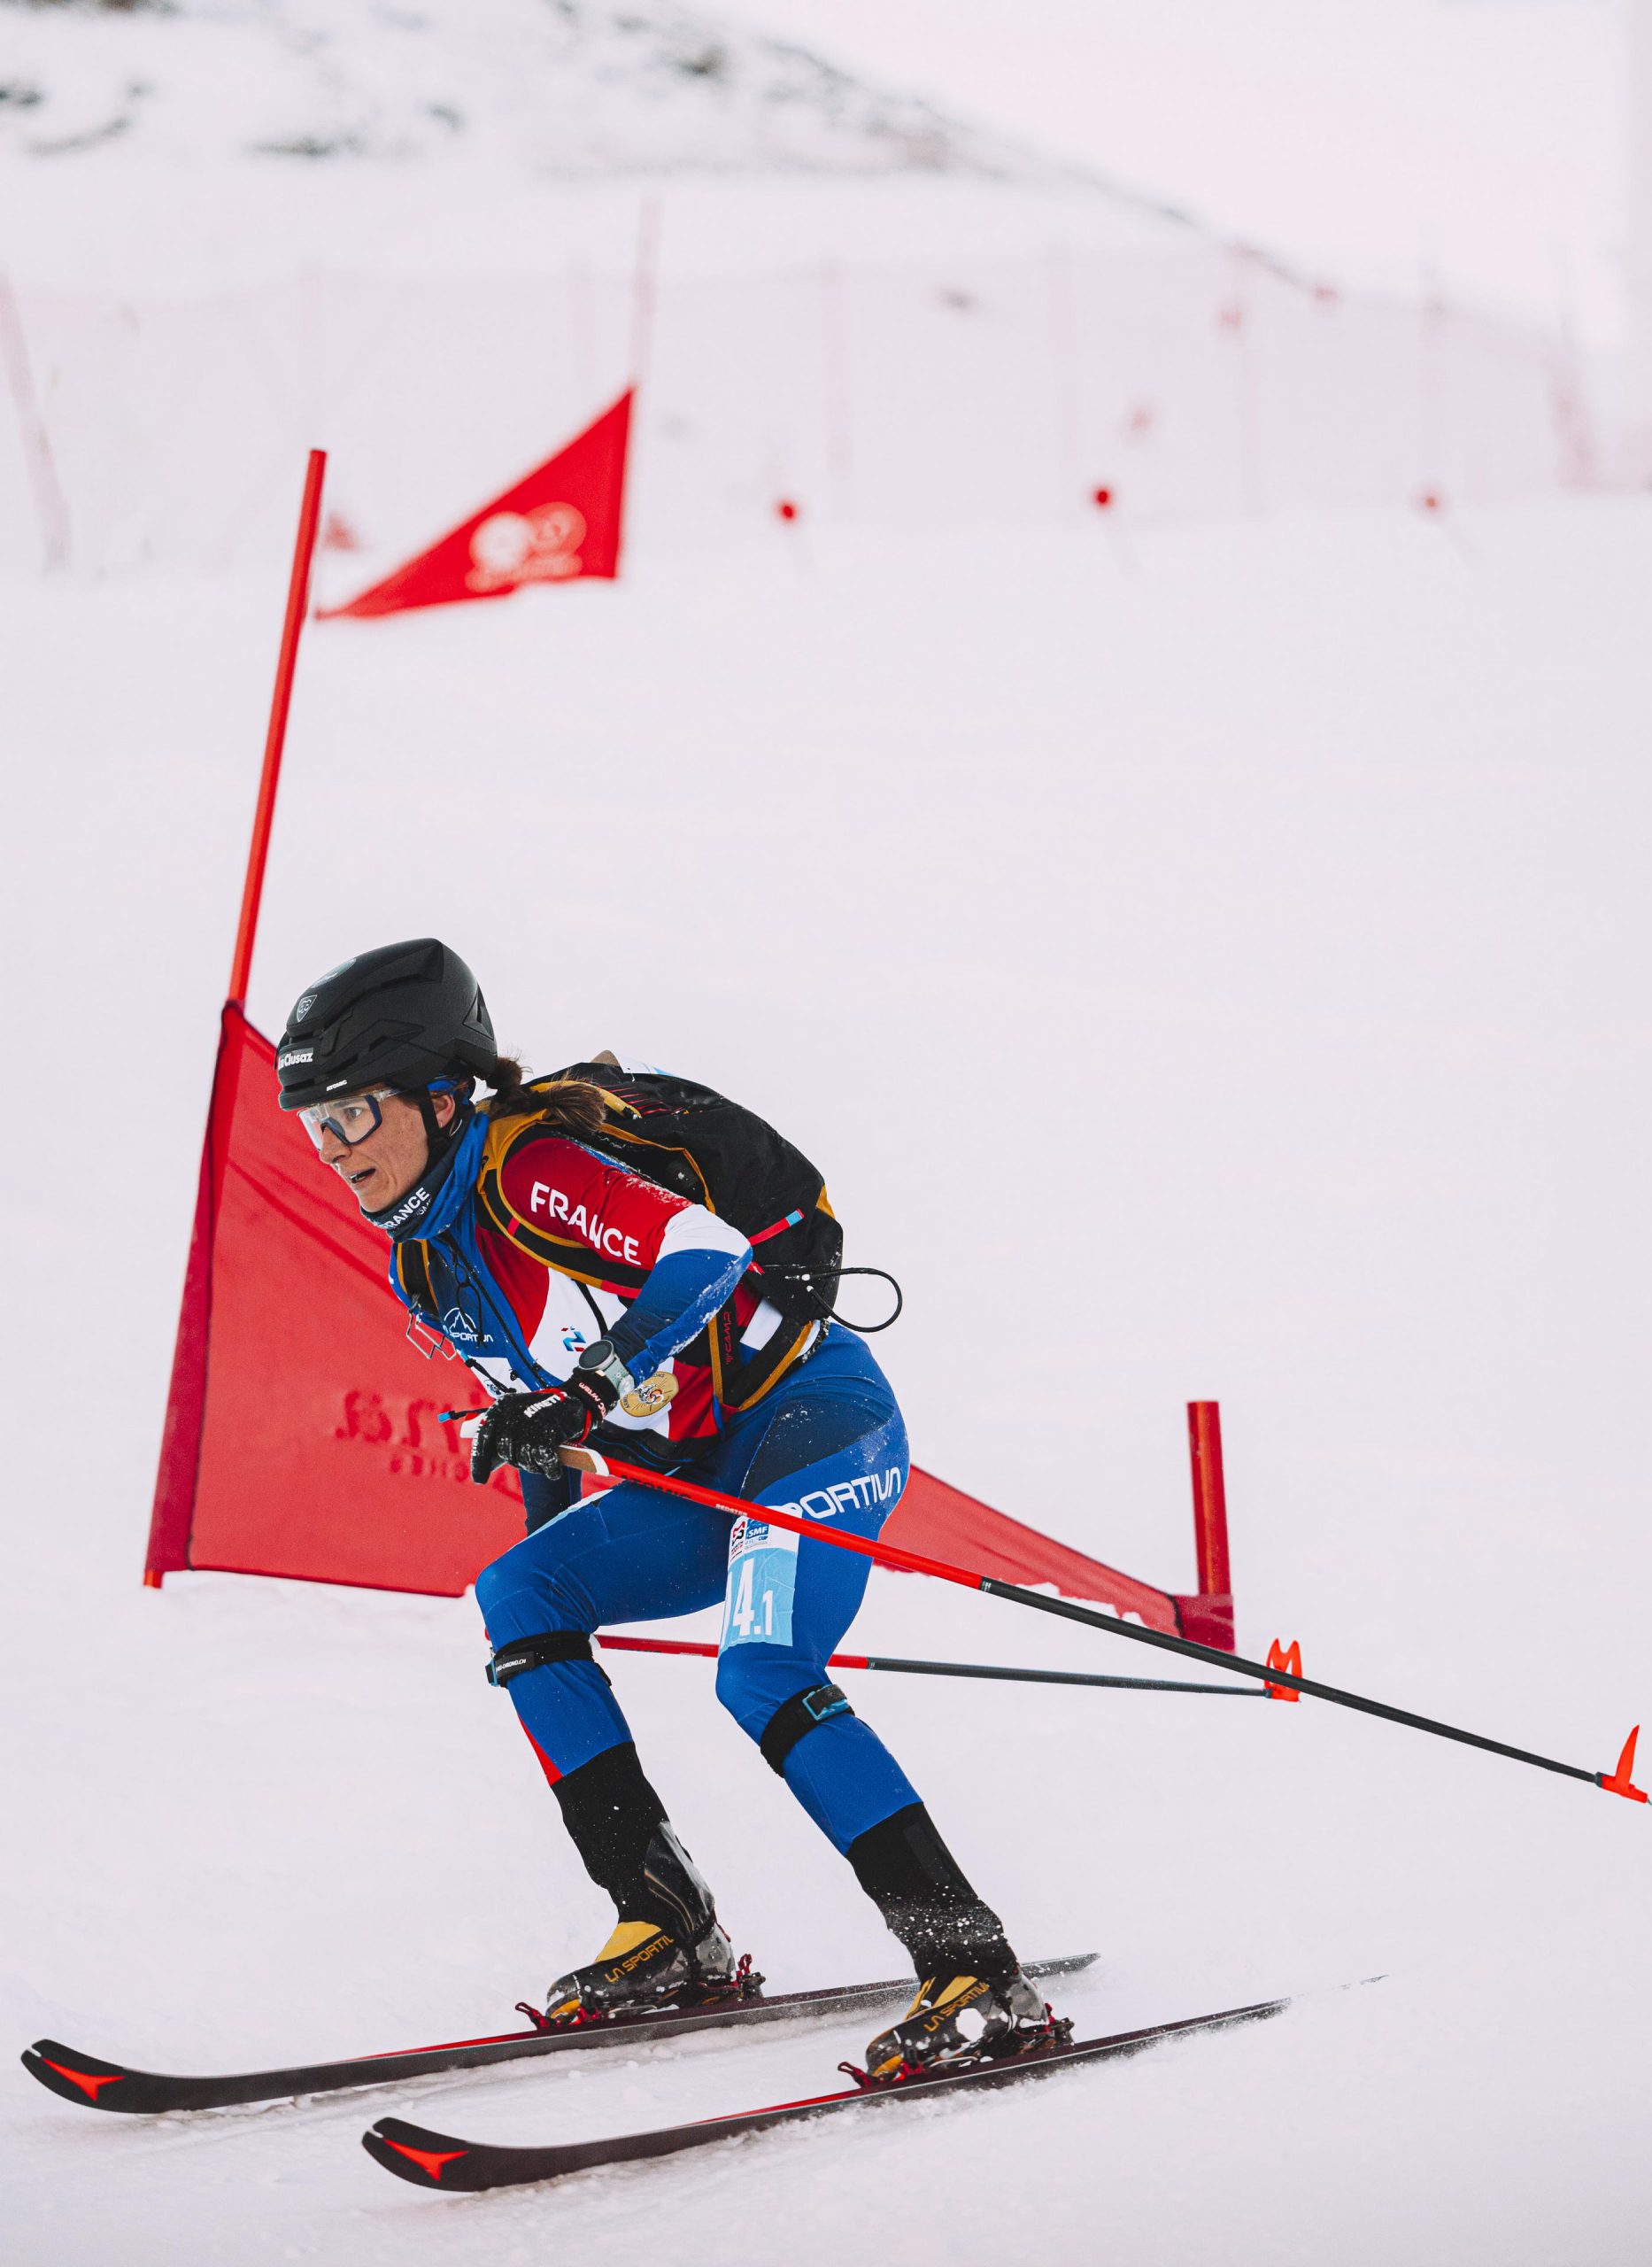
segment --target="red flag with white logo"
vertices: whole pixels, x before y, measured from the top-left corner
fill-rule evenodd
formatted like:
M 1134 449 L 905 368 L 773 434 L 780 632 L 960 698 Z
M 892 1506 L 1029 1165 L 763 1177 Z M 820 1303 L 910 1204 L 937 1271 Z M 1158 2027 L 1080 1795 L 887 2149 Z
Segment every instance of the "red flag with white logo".
M 525 586 L 588 578 L 615 578 L 619 566 L 632 390 L 629 391 L 572 442 L 436 543 L 346 605 L 318 610 L 318 618 L 366 617 L 413 608 L 506 596 Z

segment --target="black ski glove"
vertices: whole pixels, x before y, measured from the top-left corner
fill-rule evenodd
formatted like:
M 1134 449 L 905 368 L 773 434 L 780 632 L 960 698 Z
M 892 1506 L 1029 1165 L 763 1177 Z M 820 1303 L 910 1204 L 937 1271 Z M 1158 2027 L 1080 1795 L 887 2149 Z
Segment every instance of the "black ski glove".
M 484 1485 L 499 1465 L 506 1464 L 552 1479 L 561 1474 L 558 1449 L 583 1441 L 615 1404 L 620 1394 L 610 1380 L 596 1372 L 581 1372 L 566 1383 L 541 1391 L 513 1393 L 497 1401 L 481 1424 L 471 1448 L 471 1479 Z

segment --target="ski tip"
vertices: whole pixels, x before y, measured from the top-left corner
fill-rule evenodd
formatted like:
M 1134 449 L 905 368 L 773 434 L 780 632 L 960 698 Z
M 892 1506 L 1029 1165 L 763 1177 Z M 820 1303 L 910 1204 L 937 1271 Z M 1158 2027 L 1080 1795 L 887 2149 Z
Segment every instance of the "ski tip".
M 128 2075 L 124 2070 L 44 2038 L 21 2052 L 22 2065 L 47 2089 L 68 2101 L 108 2108 L 117 2105 L 106 2097 L 109 2089 L 118 2086 Z
M 382 2167 L 419 2187 L 454 2190 L 466 2185 L 452 2169 L 475 2152 L 467 2145 L 393 2117 L 382 2119 L 361 2136 L 363 2147 Z

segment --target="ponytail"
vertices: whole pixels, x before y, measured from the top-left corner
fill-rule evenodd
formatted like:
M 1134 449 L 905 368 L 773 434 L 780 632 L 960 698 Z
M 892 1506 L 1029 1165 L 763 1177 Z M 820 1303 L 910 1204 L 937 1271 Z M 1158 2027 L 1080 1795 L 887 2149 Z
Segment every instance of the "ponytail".
M 601 1089 L 587 1080 L 561 1079 L 530 1085 L 522 1064 L 516 1058 L 501 1055 L 490 1079 L 493 1091 L 487 1106 L 490 1118 L 496 1122 L 516 1117 L 544 1116 L 550 1129 L 588 1137 L 598 1132 L 606 1121 L 606 1107 Z

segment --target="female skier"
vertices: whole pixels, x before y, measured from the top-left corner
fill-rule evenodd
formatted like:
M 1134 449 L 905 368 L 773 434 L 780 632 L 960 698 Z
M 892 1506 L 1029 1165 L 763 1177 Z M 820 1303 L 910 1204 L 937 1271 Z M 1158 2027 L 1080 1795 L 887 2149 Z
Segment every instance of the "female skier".
M 506 1686 L 588 1873 L 614 1899 L 617 1923 L 598 1957 L 552 1985 L 546 2014 L 554 2026 L 714 1999 L 739 1987 L 711 1893 L 669 1822 L 590 1641 L 599 1624 L 682 1615 L 726 1598 L 716 1694 L 840 1853 L 910 1956 L 921 1986 L 908 2016 L 870 2043 L 868 2070 L 883 2077 L 1018 2053 L 1051 2038 L 1052 2016 L 895 1760 L 824 1675 L 824 1663 L 859 1608 L 869 1567 L 863 1557 L 627 1482 L 584 1502 L 558 1450 L 581 1443 L 870 1538 L 895 1507 L 908 1472 L 905 1425 L 881 1368 L 852 1331 L 776 1304 L 745 1235 L 714 1211 L 627 1164 L 623 1103 L 600 1085 L 601 1067 L 529 1087 L 517 1063 L 498 1054 L 484 1000 L 467 964 L 437 940 L 419 940 L 359 955 L 312 985 L 297 1002 L 277 1054 L 282 1109 L 299 1113 L 320 1156 L 390 1242 L 391 1285 L 420 1321 L 448 1340 L 494 1397 L 472 1444 L 474 1481 L 508 1463 L 521 1473 L 529 1534 L 477 1577 L 495 1683 Z

